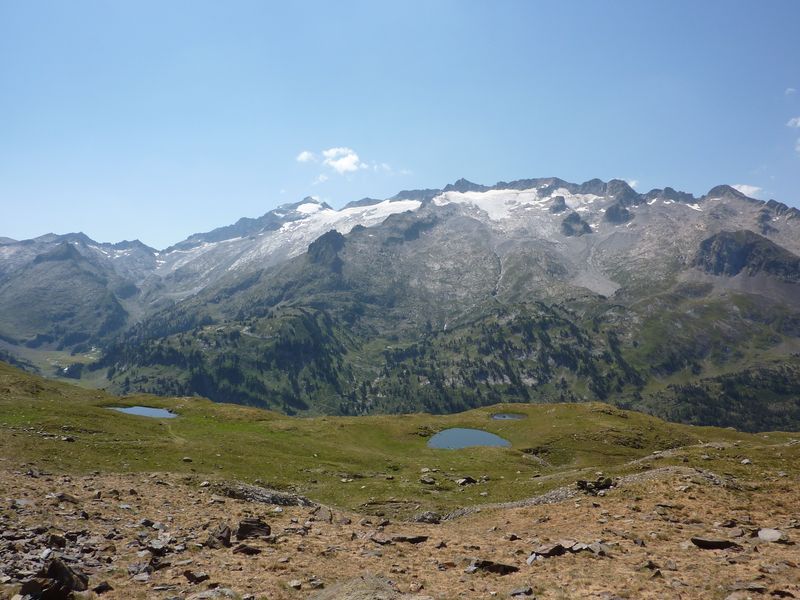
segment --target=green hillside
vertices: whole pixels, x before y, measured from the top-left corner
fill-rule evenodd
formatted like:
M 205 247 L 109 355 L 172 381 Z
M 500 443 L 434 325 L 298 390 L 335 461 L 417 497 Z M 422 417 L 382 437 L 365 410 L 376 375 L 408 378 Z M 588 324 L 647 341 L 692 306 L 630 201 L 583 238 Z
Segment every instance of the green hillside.
M 213 402 L 198 398 L 120 397 L 45 380 L 0 363 L 0 455 L 35 464 L 40 469 L 80 473 L 98 470 L 109 472 L 170 471 L 200 479 L 233 478 L 290 491 L 327 503 L 373 512 L 391 499 L 395 511 L 446 510 L 467 504 L 513 500 L 533 496 L 580 479 L 594 479 L 598 470 L 610 477 L 671 464 L 718 468 L 733 474 L 748 467 L 739 463 L 742 456 L 774 468 L 786 468 L 787 453 L 776 456 L 769 446 L 791 440 L 791 434 L 751 435 L 731 430 L 671 424 L 640 413 L 623 411 L 601 403 L 496 406 L 445 416 L 424 415 L 293 418 L 263 410 Z M 511 448 L 476 448 L 453 451 L 427 448 L 428 436 L 448 427 L 480 428 L 510 440 Z M 176 419 L 152 419 L 109 411 L 108 406 L 141 405 L 167 408 L 179 414 Z M 512 421 L 491 420 L 491 413 L 510 409 L 526 418 Z M 487 479 L 479 485 L 461 487 L 453 480 L 464 475 Z M 420 482 L 423 467 L 429 469 L 434 484 Z

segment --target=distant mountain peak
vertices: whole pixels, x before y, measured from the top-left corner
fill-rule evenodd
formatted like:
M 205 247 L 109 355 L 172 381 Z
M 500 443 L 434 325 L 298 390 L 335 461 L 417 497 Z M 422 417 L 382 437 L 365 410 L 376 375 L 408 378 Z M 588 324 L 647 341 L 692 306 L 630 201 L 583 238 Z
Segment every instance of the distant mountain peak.
M 718 185 L 712 188 L 706 195 L 707 198 L 731 198 L 749 200 L 753 200 L 743 193 L 731 186 L 726 184 Z
M 448 184 L 443 190 L 443 192 L 449 192 L 453 191 L 462 193 L 467 192 L 484 192 L 490 189 L 489 187 L 471 182 L 465 178 L 461 178 L 452 184 Z

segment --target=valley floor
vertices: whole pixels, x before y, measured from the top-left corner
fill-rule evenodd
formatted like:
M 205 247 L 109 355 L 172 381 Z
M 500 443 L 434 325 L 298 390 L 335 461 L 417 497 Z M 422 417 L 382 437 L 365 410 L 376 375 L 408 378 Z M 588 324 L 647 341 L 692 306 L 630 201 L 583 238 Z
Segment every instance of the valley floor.
M 550 503 L 483 509 L 435 524 L 401 521 L 314 506 L 279 506 L 229 497 L 224 490 L 236 489 L 222 481 L 202 482 L 197 475 L 162 473 L 69 475 L 43 472 L 7 456 L 0 464 L 0 597 L 13 598 L 22 582 L 55 557 L 88 576 L 88 589 L 79 597 L 93 597 L 92 589 L 105 580 L 112 589 L 97 595 L 103 598 L 309 598 L 328 599 L 339 598 L 506 598 L 515 592 L 522 598 L 559 599 L 666 598 L 800 598 L 800 501 L 798 472 L 779 472 L 752 464 L 751 478 L 735 478 L 687 466 L 656 467 L 643 460 L 640 473 L 626 476 L 600 496 L 584 494 L 573 485 L 549 494 Z M 269 537 L 235 538 L 240 521 L 259 517 L 272 528 Z M 234 531 L 231 547 L 207 547 L 207 539 L 224 523 Z M 526 561 L 537 548 L 541 555 L 560 552 L 558 546 L 602 542 L 589 549 Z M 694 536 L 733 546 L 725 550 L 700 549 L 691 540 Z M 515 571 L 504 575 L 493 571 L 508 568 Z

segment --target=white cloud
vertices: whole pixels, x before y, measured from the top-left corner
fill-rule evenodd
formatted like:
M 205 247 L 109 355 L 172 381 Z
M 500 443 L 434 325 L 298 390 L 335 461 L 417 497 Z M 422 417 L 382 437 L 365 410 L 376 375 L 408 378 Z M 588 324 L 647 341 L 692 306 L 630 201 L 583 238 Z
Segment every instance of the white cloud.
M 297 161 L 303 163 L 315 163 L 320 162 L 332 171 L 326 173 L 321 173 L 314 179 L 313 184 L 319 184 L 329 180 L 331 172 L 335 172 L 341 175 L 347 175 L 362 170 L 369 170 L 376 173 L 382 173 L 390 176 L 411 174 L 410 170 L 404 169 L 396 170 L 389 164 L 385 162 L 371 161 L 366 162 L 362 160 L 356 151 L 349 147 L 340 146 L 328 148 L 316 153 L 309 150 L 302 151 L 296 157 Z
M 730 186 L 748 197 L 757 198 L 762 189 L 761 187 L 751 185 L 747 184 L 737 184 Z
M 626 182 L 630 187 L 635 189 L 639 185 L 639 181 L 635 179 L 630 179 L 632 180 L 627 180 Z
M 304 163 L 311 162 L 316 162 L 316 157 L 314 153 L 308 150 L 304 150 L 297 155 L 296 160 L 298 162 Z
M 334 147 L 323 151 L 323 163 L 341 174 L 357 171 L 357 170 L 367 168 L 367 165 L 361 161 L 357 153 L 350 148 L 344 147 Z
M 800 128 L 800 116 L 792 118 L 786 123 L 787 128 L 788 127 L 793 128 Z
M 795 150 L 799 155 L 800 153 L 800 138 L 798 138 L 796 142 L 795 149 Z
M 788 87 L 785 91 L 785 95 L 792 95 L 796 93 L 797 91 L 796 89 L 792 87 Z

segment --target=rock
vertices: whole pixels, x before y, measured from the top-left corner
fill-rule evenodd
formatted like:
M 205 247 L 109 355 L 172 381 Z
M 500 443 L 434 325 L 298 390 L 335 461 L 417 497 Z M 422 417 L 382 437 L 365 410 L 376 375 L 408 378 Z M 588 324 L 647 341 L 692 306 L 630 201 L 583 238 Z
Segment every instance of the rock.
M 731 538 L 737 538 L 745 536 L 745 532 L 742 528 L 736 527 L 732 528 L 731 528 L 729 533 Z
M 552 544 L 544 544 L 539 546 L 534 549 L 533 553 L 545 557 L 549 557 L 562 555 L 566 552 L 566 548 L 560 543 L 554 543 Z
M 753 592 L 761 594 L 766 593 L 768 589 L 766 585 L 758 582 L 736 582 L 729 588 L 733 591 L 742 591 Z
M 396 535 L 391 538 L 392 541 L 398 543 L 404 543 L 417 544 L 422 543 L 428 540 L 428 536 L 424 535 L 407 536 L 405 535 Z
M 79 504 L 79 499 L 75 496 L 64 492 L 60 492 L 55 495 L 56 499 L 61 502 L 66 502 L 74 504 Z
M 66 539 L 62 536 L 57 534 L 51 533 L 48 537 L 47 543 L 49 547 L 56 548 L 64 548 L 66 545 Z
M 219 523 L 210 533 L 209 536 L 204 545 L 210 548 L 214 548 L 231 547 L 231 538 L 232 532 L 229 526 L 223 523 Z
M 11 508 L 17 510 L 28 508 L 34 506 L 34 501 L 24 498 L 19 499 L 14 499 L 11 504 Z
M 435 524 L 439 524 L 441 521 L 441 515 L 435 512 L 427 511 L 416 515 L 413 517 L 413 521 L 422 523 Z
M 611 478 L 601 476 L 594 481 L 578 480 L 576 483 L 576 487 L 580 490 L 591 495 L 599 495 L 600 492 L 610 488 L 613 486 L 613 482 Z
M 696 537 L 692 537 L 691 542 L 696 546 L 702 549 L 715 550 L 721 550 L 730 549 L 739 550 L 743 548 L 740 545 L 730 540 L 724 539 L 719 539 Z
M 752 464 L 752 461 L 750 459 L 746 458 L 742 460 L 741 459 L 741 464 L 744 465 L 748 465 Z
M 168 547 L 166 543 L 161 540 L 156 539 L 150 540 L 147 544 L 146 549 L 156 556 L 163 556 L 168 551 Z
M 503 575 L 518 572 L 519 568 L 515 566 L 484 559 L 474 559 L 464 572 L 466 573 L 473 573 L 479 571 L 483 571 Z
M 92 591 L 97 594 L 102 594 L 109 591 L 113 591 L 114 588 L 106 581 L 103 581 L 98 584 L 92 588 Z
M 424 476 L 419 479 L 420 483 L 427 485 L 433 485 L 437 482 L 432 477 L 428 476 Z
M 324 582 L 316 577 L 313 577 L 308 580 L 308 587 L 313 590 L 314 589 L 323 589 L 324 587 Z
M 328 508 L 323 506 L 318 506 L 312 510 L 311 514 L 314 518 L 314 520 L 325 523 L 333 523 L 333 515 L 332 511 Z
M 588 545 L 588 550 L 595 554 L 599 556 L 609 556 L 611 550 L 610 546 L 601 542 L 595 542 Z
M 148 563 L 135 563 L 128 565 L 127 570 L 129 575 L 133 576 L 140 573 L 153 571 L 153 567 Z
M 19 590 L 19 594 L 13 597 L 13 600 L 25 600 L 29 598 L 41 598 L 46 585 L 48 585 L 48 580 L 37 578 L 35 579 L 31 579 L 23 582 Z M 67 593 L 62 596 L 55 596 L 58 598 L 68 598 L 69 593 Z
M 478 481 L 469 476 L 466 476 L 455 480 L 457 481 L 455 482 L 460 486 L 464 486 L 474 484 L 478 483 L 476 482 Z
M 185 455 L 182 459 L 183 462 L 188 463 L 190 463 L 194 460 L 190 457 L 186 456 Z
M 243 543 L 238 545 L 233 549 L 233 553 L 238 554 L 242 554 L 250 556 L 256 555 L 261 553 L 260 549 Z
M 296 579 L 288 581 L 286 585 L 290 588 L 297 590 L 300 590 L 302 587 L 302 582 L 299 580 Z
M 242 540 L 251 537 L 268 537 L 271 533 L 271 527 L 260 518 L 248 518 L 241 520 L 236 532 L 237 540 Z
M 656 570 L 660 569 L 660 566 L 652 560 L 648 560 L 642 565 L 641 569 Z
M 528 596 L 533 596 L 533 590 L 529 585 L 524 587 L 518 588 L 510 592 L 509 596 L 513 597 Z
M 227 599 L 233 600 L 239 597 L 234 591 L 228 588 L 218 587 L 213 589 L 195 593 L 188 596 L 185 600 L 204 600 Z
M 777 529 L 767 528 L 763 528 L 758 530 L 757 536 L 761 541 L 773 543 L 784 543 L 789 540 L 786 535 L 781 531 Z
M 40 577 L 50 581 L 44 586 L 43 595 L 44 598 L 57 598 L 66 597 L 73 592 L 78 592 L 88 590 L 88 577 L 81 573 L 74 570 L 68 566 L 58 558 L 53 558 L 39 574 Z
M 183 572 L 184 577 L 192 584 L 198 584 L 208 580 L 210 578 L 209 575 L 204 572 L 188 570 Z
M 375 535 L 373 535 L 369 537 L 370 541 L 380 545 L 388 545 L 392 543 L 391 539 L 381 538 Z

